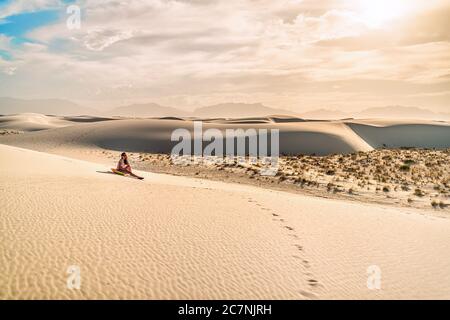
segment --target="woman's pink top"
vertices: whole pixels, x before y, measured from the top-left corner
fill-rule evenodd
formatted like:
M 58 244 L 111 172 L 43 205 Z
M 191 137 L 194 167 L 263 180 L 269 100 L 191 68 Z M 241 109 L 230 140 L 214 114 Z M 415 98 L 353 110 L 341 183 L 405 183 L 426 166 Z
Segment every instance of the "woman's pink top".
M 121 158 L 118 163 L 117 168 L 117 170 L 122 170 L 126 168 L 126 166 L 123 158 Z

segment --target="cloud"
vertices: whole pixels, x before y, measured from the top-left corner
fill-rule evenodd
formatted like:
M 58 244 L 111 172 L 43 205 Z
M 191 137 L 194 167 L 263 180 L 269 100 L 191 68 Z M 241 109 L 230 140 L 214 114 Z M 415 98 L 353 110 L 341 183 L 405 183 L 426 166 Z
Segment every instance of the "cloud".
M 406 18 L 399 19 L 395 21 L 396 29 L 387 29 L 369 30 L 361 34 L 345 36 L 331 39 L 323 39 L 317 42 L 318 46 L 339 48 L 343 50 L 353 51 L 372 50 L 380 48 L 388 48 L 415 45 L 436 42 L 450 42 L 450 21 L 448 18 L 450 15 L 450 6 L 422 12 Z
M 180 0 L 157 0 L 103 1 L 81 0 L 81 28 L 73 30 L 66 29 L 64 17 L 56 23 L 32 30 L 27 35 L 34 43 L 7 49 L 13 53 L 15 70 L 14 79 L 22 83 L 0 88 L 0 94 L 13 90 L 18 95 L 52 95 L 59 94 L 78 99 L 113 101 L 118 99 L 139 100 L 180 101 L 189 104 L 195 103 L 220 102 L 235 97 L 292 106 L 300 102 L 318 105 L 335 101 L 350 104 L 349 100 L 371 103 L 380 99 L 378 89 L 368 86 L 365 92 L 343 92 L 342 82 L 379 81 L 385 89 L 394 81 L 424 86 L 429 83 L 438 84 L 447 81 L 450 73 L 448 9 L 443 0 L 438 8 L 434 4 L 420 13 L 414 13 L 381 28 L 373 28 L 362 17 L 352 1 L 334 0 L 239 0 L 220 1 Z M 65 4 L 55 1 L 37 1 L 30 5 L 20 1 L 8 9 L 10 13 L 56 6 L 64 13 Z M 390 94 L 385 100 L 396 98 L 388 104 L 399 103 L 409 92 L 400 95 Z M 435 105 L 443 106 L 442 101 L 435 100 Z
M 13 75 L 17 69 L 11 61 L 11 52 L 10 54 L 11 48 L 11 38 L 0 34 L 0 73 L 2 73 L 8 75 Z
M 10 43 L 11 41 L 11 37 L 10 37 L 0 34 L 0 50 L 9 50 L 11 47 Z
M 63 2 L 59 0 L 15 0 L 6 2 L 7 3 L 3 5 L 0 4 L 0 24 L 4 18 L 15 15 L 25 13 L 57 8 L 61 6 Z
M 84 46 L 90 50 L 96 51 L 100 51 L 119 41 L 132 38 L 134 34 L 130 31 L 126 31 L 106 29 L 98 29 L 96 30 L 90 30 L 83 39 Z

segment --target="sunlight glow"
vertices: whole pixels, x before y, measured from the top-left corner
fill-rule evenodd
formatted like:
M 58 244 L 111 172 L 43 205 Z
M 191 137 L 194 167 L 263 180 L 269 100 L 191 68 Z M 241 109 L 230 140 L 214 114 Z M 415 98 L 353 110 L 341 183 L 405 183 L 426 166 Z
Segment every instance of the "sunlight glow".
M 358 10 L 360 17 L 368 27 L 377 28 L 383 27 L 388 22 L 401 17 L 409 13 L 413 9 L 415 5 L 415 1 L 411 0 L 356 0 L 357 4 Z

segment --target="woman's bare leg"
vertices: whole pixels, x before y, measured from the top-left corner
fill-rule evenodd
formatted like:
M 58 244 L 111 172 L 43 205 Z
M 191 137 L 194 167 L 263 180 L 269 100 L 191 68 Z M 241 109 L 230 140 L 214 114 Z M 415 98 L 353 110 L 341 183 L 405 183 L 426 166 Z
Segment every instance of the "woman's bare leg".
M 126 173 L 127 173 L 136 178 L 143 179 L 143 178 L 135 174 L 131 171 L 131 167 L 128 166 L 126 170 L 125 169 Z

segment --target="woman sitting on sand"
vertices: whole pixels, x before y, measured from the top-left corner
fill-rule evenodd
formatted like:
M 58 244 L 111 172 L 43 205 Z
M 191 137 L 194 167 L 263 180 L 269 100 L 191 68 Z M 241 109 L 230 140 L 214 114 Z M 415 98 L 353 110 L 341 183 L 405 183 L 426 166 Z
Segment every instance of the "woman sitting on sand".
M 136 175 L 133 173 L 130 165 L 128 161 L 127 154 L 124 152 L 123 152 L 117 166 L 117 170 L 123 173 L 128 174 L 134 177 L 142 180 L 145 178 Z

